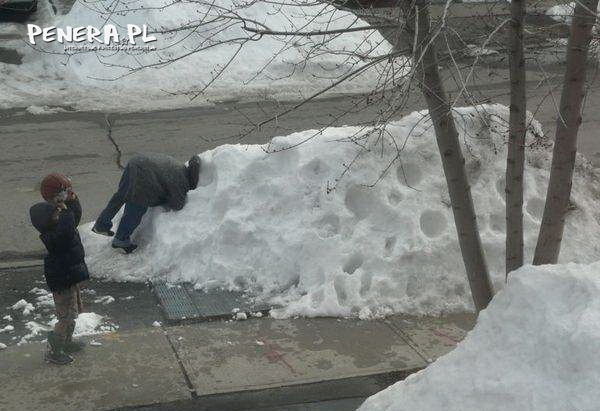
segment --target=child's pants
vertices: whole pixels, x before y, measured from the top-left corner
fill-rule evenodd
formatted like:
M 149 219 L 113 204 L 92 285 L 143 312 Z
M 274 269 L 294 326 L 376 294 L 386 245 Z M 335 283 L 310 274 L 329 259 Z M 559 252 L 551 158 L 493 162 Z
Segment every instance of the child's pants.
M 63 342 L 70 339 L 75 329 L 75 321 L 82 309 L 82 305 L 79 287 L 79 285 L 77 284 L 65 289 L 57 292 L 53 292 L 53 297 L 58 321 L 55 325 L 54 330 L 57 335 L 60 336 Z

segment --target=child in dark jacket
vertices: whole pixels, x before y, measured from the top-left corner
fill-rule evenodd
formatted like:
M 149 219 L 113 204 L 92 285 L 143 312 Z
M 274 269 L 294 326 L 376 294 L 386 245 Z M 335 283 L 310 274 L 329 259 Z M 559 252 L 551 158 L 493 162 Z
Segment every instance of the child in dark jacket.
M 79 351 L 86 345 L 82 342 L 77 341 L 72 338 L 75 327 L 75 321 L 81 309 L 81 299 L 79 289 L 79 283 L 89 278 L 89 273 L 84 259 L 85 254 L 77 228 L 81 218 L 82 210 L 78 198 L 69 187 L 65 192 L 58 193 L 51 201 L 38 203 L 30 207 L 30 216 L 32 224 L 40 233 L 40 238 L 48 252 L 44 259 L 44 270 L 46 282 L 53 295 L 58 322 L 53 330 L 48 333 L 48 348 L 45 357 L 46 361 L 63 365 L 72 362 L 73 358 L 69 354 Z

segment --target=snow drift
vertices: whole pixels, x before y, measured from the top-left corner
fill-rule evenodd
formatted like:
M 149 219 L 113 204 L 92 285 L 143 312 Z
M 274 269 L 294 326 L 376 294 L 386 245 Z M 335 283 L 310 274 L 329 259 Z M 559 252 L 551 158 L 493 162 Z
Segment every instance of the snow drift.
M 234 99 L 261 100 L 272 98 L 301 99 L 330 85 L 337 77 L 356 69 L 371 58 L 388 53 L 391 47 L 376 30 L 321 36 L 264 36 L 258 39 L 257 35 L 245 30 L 244 26 L 290 32 L 340 29 L 367 24 L 350 13 L 338 10 L 331 6 L 300 0 L 280 5 L 265 1 L 229 0 L 214 2 L 147 0 L 110 1 L 106 0 L 77 0 L 67 15 L 47 19 L 42 26 L 69 27 L 92 27 L 102 30 L 107 25 L 115 26 L 124 38 L 127 25 L 148 26 L 149 32 L 158 39 L 155 43 L 137 44 L 155 47 L 156 51 L 102 49 L 91 52 L 64 50 L 67 45 L 105 47 L 96 43 L 44 43 L 38 40 L 35 49 L 24 47 L 24 63 L 19 66 L 0 64 L 1 76 L 12 80 L 0 84 L 0 107 L 59 105 L 85 110 L 124 110 L 135 111 L 182 106 Z M 379 75 L 375 68 L 333 90 L 338 93 L 366 92 L 372 89 Z M 194 102 L 189 100 L 204 90 Z M 192 27 L 188 30 L 177 31 L 182 27 Z M 141 67 L 150 67 L 138 72 Z
M 276 316 L 359 316 L 363 318 L 394 312 L 430 314 L 471 310 L 472 303 L 457 239 L 445 181 L 431 123 L 425 117 L 426 112 L 416 112 L 386 126 L 384 137 L 361 138 L 371 130 L 354 127 L 330 128 L 324 131 L 311 130 L 273 139 L 269 145 L 225 145 L 200 154 L 203 162 L 199 187 L 189 193 L 188 204 L 181 212 L 165 212 L 159 207 L 147 214 L 134 240 L 140 243 L 140 251 L 127 257 L 113 252 L 106 237 L 94 235 L 88 226 L 81 228 L 90 267 L 94 276 L 141 281 L 154 276 L 171 282 L 188 281 L 201 288 L 222 287 L 247 290 L 263 300 L 284 305 Z M 457 109 L 456 118 L 467 163 L 482 238 L 496 289 L 504 283 L 504 175 L 508 109 L 500 104 Z M 600 219 L 597 202 L 600 185 L 589 163 L 579 157 L 561 257 L 562 261 L 589 262 L 600 259 Z M 542 136 L 539 124 L 533 119 L 528 135 L 524 215 L 526 254 L 530 260 L 543 210 L 551 152 L 550 142 Z M 398 158 L 396 147 L 402 148 Z
M 565 265 L 525 266 L 511 275 L 505 290 L 495 296 L 488 308 L 480 313 L 477 325 L 454 350 L 423 370 L 371 397 L 360 407 L 359 411 L 454 411 L 562 411 L 567 410 L 596 411 L 600 402 L 600 344 L 600 261 L 589 265 L 569 264 Z

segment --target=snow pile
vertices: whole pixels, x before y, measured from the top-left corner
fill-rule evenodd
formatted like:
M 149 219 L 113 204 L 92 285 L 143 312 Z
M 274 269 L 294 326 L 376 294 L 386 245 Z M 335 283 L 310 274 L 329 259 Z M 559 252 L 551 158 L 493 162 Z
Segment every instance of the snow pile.
M 104 316 L 91 312 L 85 312 L 78 315 L 74 332 L 74 336 L 80 336 L 93 335 L 116 330 L 117 326 L 106 324 L 106 319 Z M 47 324 L 52 327 L 53 327 L 57 322 L 56 317 Z
M 574 11 L 575 3 L 571 2 L 572 3 L 562 4 L 556 5 L 551 7 L 546 11 L 546 15 L 550 17 L 554 20 L 565 24 L 570 25 L 572 17 Z
M 363 411 L 453 411 L 563 411 L 567 410 L 596 411 L 600 402 L 600 344 L 600 261 L 589 265 L 574 264 L 547 266 L 526 266 L 511 275 L 506 289 L 495 297 L 488 308 L 480 314 L 477 325 L 455 349 L 422 371 L 369 398 L 358 410 Z
M 158 41 L 143 44 L 139 37 L 135 45 L 156 47 L 155 51 L 127 50 L 98 50 L 91 52 L 65 50 L 66 45 L 106 47 L 99 43 L 44 43 L 39 36 L 34 50 L 23 46 L 25 55 L 22 66 L 0 64 L 0 75 L 11 80 L 0 84 L 0 107 L 29 106 L 28 111 L 37 114 L 56 112 L 56 104 L 87 110 L 125 110 L 136 111 L 190 105 L 190 98 L 204 92 L 193 104 L 234 99 L 261 99 L 270 98 L 301 99 L 332 84 L 335 78 L 353 71 L 374 57 L 388 53 L 391 47 L 377 31 L 364 31 L 322 36 L 259 36 L 246 30 L 243 26 L 288 32 L 344 29 L 350 27 L 368 25 L 350 13 L 338 10 L 332 6 L 303 0 L 290 1 L 281 6 L 268 1 L 222 0 L 217 3 L 159 0 L 131 0 L 123 3 L 106 0 L 77 0 L 68 14 L 45 23 L 59 28 L 89 26 L 102 30 L 108 25 L 116 26 L 122 39 L 127 39 L 127 25 L 147 26 L 149 32 Z M 376 83 L 380 73 L 375 69 L 337 87 L 335 92 L 353 93 L 369 91 Z M 182 27 L 193 27 L 188 30 L 176 31 Z
M 33 305 L 25 300 L 26 299 L 22 299 L 20 300 L 10 307 L 13 310 L 22 310 L 23 317 L 31 314 L 35 309 Z
M 102 296 L 100 297 L 95 299 L 94 302 L 96 304 L 103 304 L 105 305 L 110 304 L 115 301 L 115 298 L 109 295 L 105 295 L 107 296 Z
M 558 22 L 563 23 L 570 26 L 575 7 L 575 2 L 571 2 L 569 3 L 556 5 L 551 7 L 546 11 L 546 15 Z M 600 11 L 600 4 L 598 7 L 598 11 Z
M 416 112 L 387 126 L 384 138 L 361 139 L 368 130 L 355 127 L 331 128 L 321 133 L 313 130 L 276 138 L 267 146 L 225 145 L 201 154 L 203 165 L 198 189 L 189 193 L 188 204 L 181 212 L 165 212 L 159 207 L 148 212 L 134 238 L 141 245 L 136 253 L 124 256 L 111 249 L 109 238 L 92 234 L 90 225 L 81 228 L 91 272 L 100 277 L 141 281 L 158 276 L 170 282 L 190 281 L 200 288 L 222 287 L 245 290 L 262 300 L 285 306 L 272 313 L 277 316 L 358 316 L 365 318 L 396 312 L 430 314 L 471 310 L 472 302 L 459 249 L 445 181 L 432 127 L 424 112 Z M 504 279 L 505 208 L 504 204 L 505 144 L 508 109 L 500 104 L 457 109 L 456 119 L 466 158 L 482 238 L 495 286 L 501 289 Z M 589 262 L 600 259 L 600 218 L 597 203 L 600 184 L 590 165 L 580 158 L 577 163 L 572 198 L 573 210 L 568 213 L 561 261 Z M 533 121 L 527 137 L 533 146 L 527 150 L 524 217 L 527 259 L 531 259 L 544 206 L 551 150 L 550 141 L 532 134 L 541 134 L 539 123 Z M 277 150 L 308 140 L 303 145 L 269 154 L 263 150 Z M 395 147 L 403 147 L 398 159 L 390 165 L 397 153 Z M 372 148 L 356 156 L 361 145 Z M 344 173 L 347 164 L 353 164 L 349 172 Z

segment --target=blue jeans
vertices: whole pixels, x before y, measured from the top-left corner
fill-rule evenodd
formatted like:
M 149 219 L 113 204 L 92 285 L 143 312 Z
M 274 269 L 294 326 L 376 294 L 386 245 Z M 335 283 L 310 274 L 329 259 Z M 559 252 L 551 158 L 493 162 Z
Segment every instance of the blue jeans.
M 112 220 L 123 205 L 125 205 L 124 213 L 121 219 L 116 233 L 115 238 L 121 242 L 129 242 L 131 235 L 140 223 L 143 216 L 147 212 L 147 207 L 138 205 L 131 203 L 126 203 L 126 196 L 130 185 L 129 178 L 129 172 L 128 167 L 126 167 L 121 178 L 117 192 L 112 197 L 105 208 L 100 214 L 95 223 L 95 227 L 102 231 L 109 231 L 112 227 Z

